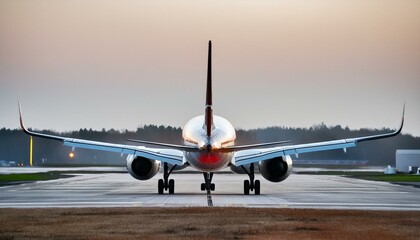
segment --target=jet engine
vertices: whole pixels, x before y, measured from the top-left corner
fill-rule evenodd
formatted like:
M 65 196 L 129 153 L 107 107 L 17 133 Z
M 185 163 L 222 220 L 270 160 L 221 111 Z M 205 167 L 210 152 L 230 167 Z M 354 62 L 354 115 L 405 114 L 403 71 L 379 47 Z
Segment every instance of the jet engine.
M 147 180 L 155 176 L 159 170 L 160 166 L 160 162 L 155 160 L 149 159 L 142 157 L 130 155 L 127 158 L 127 169 L 131 176 L 139 180 Z
M 263 177 L 269 181 L 274 182 L 280 182 L 284 180 L 291 174 L 292 170 L 292 160 L 290 156 L 284 156 L 282 157 L 278 157 L 260 162 L 259 166 L 260 168 L 260 172 Z

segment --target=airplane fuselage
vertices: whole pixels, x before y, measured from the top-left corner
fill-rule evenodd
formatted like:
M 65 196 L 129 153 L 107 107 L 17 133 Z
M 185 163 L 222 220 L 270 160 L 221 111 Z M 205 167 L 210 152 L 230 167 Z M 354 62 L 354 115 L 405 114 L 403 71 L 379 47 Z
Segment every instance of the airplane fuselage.
M 184 152 L 184 155 L 188 163 L 193 167 L 204 172 L 213 172 L 227 167 L 231 161 L 233 156 L 232 152 L 227 153 L 212 151 L 224 147 L 233 146 L 236 138 L 236 133 L 234 128 L 228 120 L 218 116 L 214 116 L 213 125 L 210 138 L 207 136 L 206 131 L 203 127 L 205 116 L 203 115 L 191 119 L 185 126 L 182 133 L 185 145 L 188 145 L 198 147 L 201 151 L 189 152 Z

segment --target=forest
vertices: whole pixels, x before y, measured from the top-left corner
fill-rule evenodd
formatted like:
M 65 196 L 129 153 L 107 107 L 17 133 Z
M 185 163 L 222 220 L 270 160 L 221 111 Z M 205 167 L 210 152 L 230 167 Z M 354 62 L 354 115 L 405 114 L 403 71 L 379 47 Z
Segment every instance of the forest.
M 368 129 L 352 130 L 347 127 L 338 126 L 326 126 L 324 123 L 307 128 L 273 127 L 247 130 L 237 129 L 236 145 L 250 144 L 286 140 L 291 140 L 291 144 L 298 144 L 347 138 L 379 134 L 394 131 L 390 129 Z M 420 138 L 408 134 L 400 135 L 396 137 L 361 143 L 356 147 L 347 149 L 346 153 L 342 150 L 336 150 L 303 154 L 298 156 L 298 160 L 359 160 L 368 161 L 368 165 L 377 166 L 395 165 L 395 149 L 420 149 Z M 72 148 L 62 146 L 61 142 L 33 137 L 33 165 L 125 165 L 125 156 L 114 153 L 83 149 L 75 149 L 73 158 L 68 157 Z M 100 130 L 84 129 L 68 132 L 55 132 L 47 130 L 36 130 L 48 134 L 57 134 L 62 136 L 115 143 L 130 144 L 126 139 L 135 139 L 177 144 L 182 144 L 182 129 L 169 126 L 144 125 L 133 131 L 126 130 L 104 129 Z M 27 165 L 29 164 L 29 147 L 30 137 L 18 129 L 11 129 L 1 128 L 0 133 L 0 160 L 13 161 Z M 296 155 L 291 157 L 296 160 Z

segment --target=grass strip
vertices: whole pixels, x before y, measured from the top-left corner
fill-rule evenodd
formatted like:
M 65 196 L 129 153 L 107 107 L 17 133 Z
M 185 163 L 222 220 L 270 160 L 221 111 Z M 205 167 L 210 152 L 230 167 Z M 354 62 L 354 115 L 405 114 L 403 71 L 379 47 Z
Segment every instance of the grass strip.
M 371 174 L 367 175 L 350 175 L 350 177 L 358 178 L 361 179 L 377 181 L 394 182 L 420 182 L 420 175 L 404 174 L 387 175 L 383 174 Z
M 6 174 L 0 175 L 0 183 L 16 182 L 23 181 L 25 182 L 30 181 L 41 181 L 52 180 L 61 178 L 65 177 L 69 177 L 71 176 L 60 174 L 62 173 L 56 172 L 46 172 L 44 173 L 28 173 L 10 174 Z
M 363 172 L 341 171 L 321 171 L 319 172 L 300 172 L 296 174 L 298 174 L 329 175 L 335 175 L 353 178 L 368 180 L 376 181 L 393 182 L 420 182 L 420 175 L 400 173 L 391 175 L 378 172 Z

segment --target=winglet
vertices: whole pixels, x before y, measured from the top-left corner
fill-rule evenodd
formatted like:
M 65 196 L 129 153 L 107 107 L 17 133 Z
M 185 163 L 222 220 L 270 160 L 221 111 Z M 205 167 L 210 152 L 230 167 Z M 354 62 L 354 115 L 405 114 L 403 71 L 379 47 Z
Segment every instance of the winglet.
M 65 141 L 66 139 L 66 138 L 58 136 L 51 135 L 40 133 L 30 131 L 24 126 L 22 114 L 21 107 L 19 100 L 18 99 L 19 116 L 21 129 L 27 134 L 31 136 L 33 136 L 50 139 L 54 140 Z
M 396 131 L 390 133 L 382 134 L 371 136 L 356 138 L 353 139 L 357 142 L 359 142 L 373 140 L 385 138 L 392 137 L 397 135 L 402 131 L 404 123 L 405 107 L 405 101 L 404 104 L 402 114 L 402 118 L 400 126 Z
M 398 131 L 397 135 L 398 134 L 402 131 L 404 123 L 405 113 L 405 105 L 406 105 L 404 101 L 402 116 L 401 124 L 400 125 L 400 129 L 399 127 Z
M 402 120 L 400 130 L 401 132 L 404 122 L 405 108 L 406 104 L 405 101 L 403 107 Z
M 20 124 L 21 128 L 25 133 L 30 134 L 30 133 L 25 127 L 23 121 L 21 107 L 19 100 L 18 100 L 19 116 Z
M 398 134 L 402 131 L 404 123 L 405 113 L 405 104 L 406 106 L 405 101 L 403 107 L 402 116 L 401 123 L 399 128 L 396 132 L 395 130 L 393 137 L 394 136 Z

